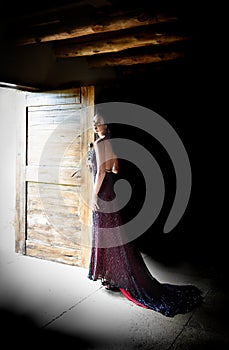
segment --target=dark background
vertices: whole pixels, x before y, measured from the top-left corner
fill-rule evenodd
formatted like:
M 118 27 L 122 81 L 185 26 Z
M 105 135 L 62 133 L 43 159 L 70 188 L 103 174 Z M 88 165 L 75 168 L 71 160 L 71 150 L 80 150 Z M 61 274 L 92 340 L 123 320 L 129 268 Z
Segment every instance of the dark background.
M 175 228 L 168 234 L 163 234 L 163 227 L 173 202 L 176 187 L 174 170 L 168 155 L 157 141 L 148 135 L 134 128 L 111 126 L 112 136 L 130 138 L 141 144 L 151 152 L 160 166 L 164 177 L 165 185 L 165 201 L 161 213 L 148 231 L 138 238 L 138 243 L 143 251 L 149 254 L 154 258 L 166 262 L 175 262 L 183 259 L 198 263 L 209 263 L 221 266 L 224 262 L 223 254 L 218 254 L 219 251 L 224 252 L 224 233 L 220 231 L 217 221 L 218 206 L 215 201 L 215 188 L 217 184 L 216 169 L 213 165 L 212 140 L 215 139 L 210 111 L 211 107 L 207 101 L 211 95 L 211 86 L 205 67 L 195 60 L 181 64 L 174 69 L 168 66 L 159 71 L 148 71 L 143 76 L 117 81 L 114 86 L 101 88 L 96 96 L 96 103 L 116 101 L 128 102 L 141 105 L 153 110 L 168 121 L 178 134 L 186 149 L 190 161 L 192 172 L 192 188 L 190 200 L 186 210 L 181 220 Z M 129 180 L 136 194 L 129 206 L 123 213 L 127 218 L 139 208 L 144 199 L 144 181 L 138 169 L 123 161 L 121 165 L 121 175 Z

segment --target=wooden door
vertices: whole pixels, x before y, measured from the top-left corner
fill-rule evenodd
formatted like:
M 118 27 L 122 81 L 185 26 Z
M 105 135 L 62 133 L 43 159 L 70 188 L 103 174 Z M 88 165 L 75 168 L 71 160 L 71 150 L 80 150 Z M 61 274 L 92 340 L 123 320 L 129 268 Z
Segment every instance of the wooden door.
M 26 103 L 26 118 L 22 126 L 21 141 L 19 145 L 18 164 L 17 208 L 16 251 L 23 254 L 40 258 L 83 267 L 88 266 L 90 249 L 91 229 L 91 211 L 89 207 L 90 194 L 92 186 L 92 176 L 86 166 L 86 161 L 89 142 L 93 141 L 92 121 L 94 110 L 94 87 L 83 87 L 74 89 L 41 93 L 28 93 Z

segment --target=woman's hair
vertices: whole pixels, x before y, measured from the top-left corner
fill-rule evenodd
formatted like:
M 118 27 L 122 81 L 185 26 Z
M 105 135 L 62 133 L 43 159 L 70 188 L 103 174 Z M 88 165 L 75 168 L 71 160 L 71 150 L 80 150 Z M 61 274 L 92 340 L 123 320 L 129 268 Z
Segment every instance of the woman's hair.
M 105 118 L 101 113 L 97 112 L 98 113 L 95 113 L 94 117 L 97 117 L 99 120 L 100 118 L 104 121 L 102 123 L 107 126 L 106 133 L 107 137 L 110 138 L 111 138 L 111 134 L 110 127 Z

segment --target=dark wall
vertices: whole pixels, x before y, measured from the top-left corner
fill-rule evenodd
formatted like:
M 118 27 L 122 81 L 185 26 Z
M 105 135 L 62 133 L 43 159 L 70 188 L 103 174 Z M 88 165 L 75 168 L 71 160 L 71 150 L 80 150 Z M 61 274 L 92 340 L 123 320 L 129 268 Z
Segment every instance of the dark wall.
M 72 58 L 64 59 L 56 58 L 54 54 L 52 44 L 35 45 L 22 47 L 11 47 L 1 52 L 0 57 L 0 81 L 3 82 L 44 89 L 52 89 L 64 87 L 79 86 L 92 84 L 96 84 L 102 82 L 110 81 L 115 78 L 115 74 L 113 68 L 95 69 L 90 68 L 85 58 Z
M 212 172 L 211 157 L 209 150 L 209 131 L 211 127 L 211 120 L 207 106 L 208 92 L 211 88 L 208 73 L 203 65 L 194 59 L 184 62 L 177 62 L 177 64 L 168 64 L 161 68 L 149 67 L 145 70 L 136 71 L 132 68 L 128 73 L 120 70 L 117 73 L 117 79 L 110 84 L 98 85 L 96 89 L 96 103 L 116 101 L 127 102 L 141 105 L 153 110 L 167 120 L 176 131 L 183 143 L 189 156 L 192 172 L 192 188 L 190 200 L 182 218 L 176 227 L 168 234 L 163 233 L 164 224 L 172 205 L 176 188 L 176 181 L 173 167 L 167 153 L 155 140 L 137 130 L 126 127 L 113 127 L 112 134 L 115 137 L 131 138 L 145 147 L 153 154 L 161 168 L 164 178 L 166 189 L 165 201 L 161 212 L 151 227 L 136 240 L 143 251 L 149 253 L 155 258 L 162 261 L 176 261 L 182 259 L 206 263 L 216 263 L 216 254 L 216 250 L 222 249 L 224 245 L 224 234 L 220 232 L 217 239 L 213 221 L 214 211 L 212 207 L 213 194 L 212 177 L 208 175 Z M 128 163 L 123 162 L 123 171 L 122 176 L 126 177 L 134 189 L 135 195 L 131 204 L 124 210 L 124 214 L 127 219 L 139 210 L 144 200 L 144 182 L 138 170 Z M 221 260 L 217 259 L 218 264 L 224 263 L 224 256 Z

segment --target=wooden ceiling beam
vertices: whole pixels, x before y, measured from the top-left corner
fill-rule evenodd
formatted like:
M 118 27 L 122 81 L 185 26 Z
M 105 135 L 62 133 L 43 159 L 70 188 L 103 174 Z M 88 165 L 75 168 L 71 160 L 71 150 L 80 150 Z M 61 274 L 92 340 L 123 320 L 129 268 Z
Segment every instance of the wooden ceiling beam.
M 115 37 L 106 37 L 102 39 L 98 40 L 94 40 L 82 42 L 66 45 L 57 45 L 54 50 L 56 57 L 64 58 L 75 57 L 90 56 L 94 55 L 110 53 L 119 52 L 124 50 L 143 47 L 148 46 L 153 46 L 157 45 L 161 46 L 173 43 L 182 42 L 189 39 L 189 36 L 166 34 L 157 33 L 157 32 L 148 31 L 144 33 L 128 34 L 122 33 L 122 36 L 119 32 Z
M 101 18 L 96 20 L 92 24 L 80 25 L 69 25 L 67 28 L 66 26 L 61 28 L 61 21 L 57 18 L 53 19 L 48 22 L 46 28 L 43 24 L 43 34 L 41 29 L 39 34 L 26 36 L 17 40 L 17 43 L 19 46 L 28 45 L 46 42 L 58 41 L 72 39 L 93 34 L 103 33 L 138 27 L 145 26 L 167 22 L 175 21 L 178 19 L 172 15 L 161 14 L 153 15 L 145 12 L 141 12 L 131 16 L 127 15 L 114 16 L 110 15 L 105 18 Z M 55 29 L 55 24 L 59 22 L 59 27 Z M 32 30 L 27 29 L 28 34 L 32 32 Z M 37 25 L 33 22 L 33 28 Z M 38 22 L 37 26 L 39 26 Z
M 118 57 L 111 57 L 113 56 L 106 57 L 102 56 L 101 58 L 100 56 L 92 57 L 88 58 L 88 63 L 90 68 L 112 67 L 119 66 L 128 66 L 140 64 L 144 64 L 157 63 L 164 62 L 177 59 L 182 58 L 186 55 L 182 52 L 164 52 L 162 53 L 141 54 L 139 55 L 125 55 Z

